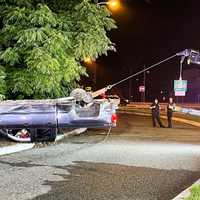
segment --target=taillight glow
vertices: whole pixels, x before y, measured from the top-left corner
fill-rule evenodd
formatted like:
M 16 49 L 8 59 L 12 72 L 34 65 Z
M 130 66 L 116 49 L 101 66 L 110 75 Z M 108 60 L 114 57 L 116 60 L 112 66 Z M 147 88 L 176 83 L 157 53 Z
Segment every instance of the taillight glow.
M 112 123 L 117 123 L 117 119 L 118 119 L 116 114 L 112 114 L 112 115 L 111 119 Z

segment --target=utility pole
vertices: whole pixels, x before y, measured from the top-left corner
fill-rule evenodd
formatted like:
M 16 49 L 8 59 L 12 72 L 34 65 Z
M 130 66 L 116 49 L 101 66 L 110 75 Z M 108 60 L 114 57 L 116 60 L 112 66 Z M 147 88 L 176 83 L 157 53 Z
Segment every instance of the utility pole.
M 143 98 L 142 99 L 144 103 L 146 100 L 146 67 L 144 64 L 144 68 L 143 79 L 143 83 L 144 87 Z
M 200 94 L 198 94 L 197 97 L 197 102 L 199 105 L 200 101 Z
M 132 92 L 133 88 L 132 85 L 132 81 L 130 78 L 129 83 L 129 101 L 132 101 L 132 94 L 133 96 Z M 134 72 L 133 71 L 132 67 L 129 67 L 129 73 L 130 75 Z
M 97 87 L 97 65 L 96 62 L 93 66 L 93 80 L 94 88 L 96 91 Z

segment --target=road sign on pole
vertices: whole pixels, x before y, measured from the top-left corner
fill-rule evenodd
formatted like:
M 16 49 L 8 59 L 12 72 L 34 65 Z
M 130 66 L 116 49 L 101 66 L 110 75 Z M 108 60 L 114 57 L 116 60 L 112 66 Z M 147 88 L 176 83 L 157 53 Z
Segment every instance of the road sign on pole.
M 145 86 L 139 86 L 139 92 L 144 93 L 145 91 Z
M 185 96 L 186 94 L 186 92 L 182 91 L 175 91 L 175 96 Z
M 187 80 L 174 80 L 174 86 L 175 96 L 185 96 L 185 95 L 187 91 Z

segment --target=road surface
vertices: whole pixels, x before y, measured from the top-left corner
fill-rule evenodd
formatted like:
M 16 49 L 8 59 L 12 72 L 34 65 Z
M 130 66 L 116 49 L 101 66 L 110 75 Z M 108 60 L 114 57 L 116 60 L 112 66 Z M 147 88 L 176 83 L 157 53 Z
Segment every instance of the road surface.
M 125 114 L 120 114 L 118 128 L 113 129 L 108 137 L 106 137 L 106 130 L 90 130 L 85 135 L 68 137 L 62 142 L 11 155 L 0 157 L 0 189 L 1 199 L 14 200 L 32 199 L 33 200 L 47 199 L 64 200 L 151 200 L 167 200 L 171 199 L 184 189 L 195 181 L 200 177 L 200 133 L 199 129 L 191 126 L 176 123 L 173 129 L 151 128 L 151 118 Z

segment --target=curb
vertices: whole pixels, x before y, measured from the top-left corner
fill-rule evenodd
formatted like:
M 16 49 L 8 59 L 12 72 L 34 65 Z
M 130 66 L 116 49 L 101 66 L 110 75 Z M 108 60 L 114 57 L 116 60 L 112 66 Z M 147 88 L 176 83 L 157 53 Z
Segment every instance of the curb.
M 0 150 L 0 156 L 11 154 L 27 150 L 32 149 L 35 145 L 35 143 L 22 143 L 18 144 L 9 146 L 1 147 Z M 58 141 L 62 140 L 64 137 L 75 134 L 80 134 L 86 131 L 88 129 L 86 128 L 78 128 L 80 129 L 75 129 L 62 135 L 57 135 L 55 142 Z
M 190 196 L 190 189 L 195 185 L 200 185 L 200 179 L 197 181 L 189 187 L 187 188 L 179 194 L 174 198 L 171 200 L 183 200 L 188 197 Z
M 22 144 L 18 144 L 9 146 L 3 147 L 0 148 L 0 156 L 6 155 L 9 154 L 15 153 L 26 150 L 32 149 L 35 145 L 34 143 L 24 143 Z
M 192 126 L 200 127 L 200 123 L 195 121 L 185 119 L 176 117 L 173 117 L 172 120 L 174 121 L 181 122 L 187 124 L 194 125 Z M 143 116 L 151 116 L 151 114 L 146 113 L 142 113 L 131 111 L 127 111 L 119 110 L 118 113 L 122 112 L 121 113 L 129 114 L 133 114 Z M 160 118 L 164 119 L 168 119 L 167 118 L 166 116 L 162 116 L 161 114 Z

